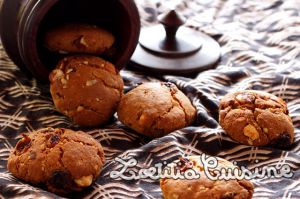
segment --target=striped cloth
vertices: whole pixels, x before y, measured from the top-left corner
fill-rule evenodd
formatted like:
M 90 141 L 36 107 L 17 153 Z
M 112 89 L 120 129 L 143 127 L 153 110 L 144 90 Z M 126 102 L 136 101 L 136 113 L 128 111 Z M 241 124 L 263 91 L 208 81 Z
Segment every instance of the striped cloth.
M 255 184 L 254 198 L 300 198 L 300 62 L 300 0 L 194 0 L 136 0 L 141 14 L 143 26 L 147 26 L 157 23 L 156 16 L 173 6 L 188 18 L 186 26 L 202 31 L 212 36 L 220 43 L 222 50 L 222 58 L 216 69 L 210 70 L 197 74 L 192 78 L 176 76 L 162 76 L 154 77 L 124 69 L 121 73 L 125 82 L 125 91 L 129 90 L 138 83 L 148 81 L 169 81 L 175 83 L 191 100 L 197 108 L 198 114 L 197 121 L 191 126 L 174 132 L 161 138 L 152 140 L 139 135 L 122 125 L 115 117 L 112 123 L 102 128 L 91 129 L 87 132 L 100 142 L 104 146 L 105 154 L 107 161 L 102 173 L 92 187 L 84 192 L 71 196 L 75 198 L 162 198 L 158 180 L 146 179 L 129 180 L 114 179 L 110 177 L 111 171 L 119 171 L 122 165 L 113 158 L 128 158 L 132 157 L 138 160 L 137 164 L 131 170 L 138 171 L 142 168 L 147 168 L 163 161 L 170 162 L 183 155 L 199 155 L 203 153 L 221 157 L 252 169 L 265 166 L 274 166 L 279 169 L 284 164 L 289 165 L 293 172 L 293 178 L 267 178 L 250 180 Z M 6 169 L 7 159 L 12 148 L 20 137 L 20 133 L 35 130 L 46 126 L 78 129 L 68 119 L 57 112 L 53 105 L 49 91 L 49 86 L 38 83 L 35 79 L 28 77 L 13 64 L 0 45 L 0 198 L 53 198 L 57 196 L 42 189 L 25 183 L 13 177 Z M 283 98 L 287 103 L 295 128 L 295 144 L 288 150 L 280 150 L 268 147 L 253 147 L 239 144 L 231 140 L 224 132 L 218 123 L 218 102 L 226 93 L 241 89 L 263 90 Z

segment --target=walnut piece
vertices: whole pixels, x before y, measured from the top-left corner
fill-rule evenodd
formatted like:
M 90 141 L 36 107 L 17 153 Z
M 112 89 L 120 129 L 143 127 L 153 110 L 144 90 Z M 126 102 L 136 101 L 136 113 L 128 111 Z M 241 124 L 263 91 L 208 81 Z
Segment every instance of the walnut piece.
M 91 86 L 97 83 L 97 80 L 93 79 L 95 80 L 89 80 L 86 82 L 86 86 Z
M 84 36 L 83 38 L 83 35 L 80 39 L 79 43 L 80 41 L 80 45 L 81 44 L 86 47 L 88 47 L 87 41 L 86 43 Z
M 74 180 L 77 185 L 81 187 L 87 187 L 91 185 L 92 184 L 93 176 L 91 175 L 87 176 L 84 176 L 78 179 L 76 179 Z
M 259 134 L 255 127 L 253 125 L 249 124 L 245 127 L 244 126 L 243 132 L 245 136 L 249 137 L 251 141 L 253 141 L 259 138 Z
M 62 77 L 61 82 L 63 85 L 67 84 L 67 80 L 63 78 Z
M 64 76 L 64 75 L 63 71 L 59 69 L 56 69 L 53 71 L 54 75 L 53 79 L 55 80 L 59 79 Z
M 82 106 L 78 106 L 77 109 L 78 112 L 82 111 L 83 109 L 84 111 L 84 107 Z
M 144 124 L 147 122 L 147 116 L 144 114 L 142 114 L 139 119 L 139 124 L 143 125 Z
M 73 72 L 74 69 L 72 68 L 69 68 L 69 70 L 68 68 L 66 72 L 67 74 Z

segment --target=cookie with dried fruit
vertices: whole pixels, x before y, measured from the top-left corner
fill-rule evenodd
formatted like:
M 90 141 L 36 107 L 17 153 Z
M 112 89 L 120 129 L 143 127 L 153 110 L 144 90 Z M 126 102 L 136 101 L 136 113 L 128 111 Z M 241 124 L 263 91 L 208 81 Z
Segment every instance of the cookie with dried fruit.
M 23 134 L 23 138 L 18 142 L 9 157 L 7 166 L 9 171 L 16 177 L 33 184 L 37 185 L 44 184 L 52 192 L 64 194 L 73 191 L 79 191 L 86 187 L 90 186 L 99 174 L 104 164 L 104 152 L 101 145 L 91 136 L 83 132 L 77 132 L 67 129 L 61 129 L 45 128 L 31 133 L 28 135 Z
M 288 147 L 294 142 L 294 129 L 292 121 L 290 117 L 286 103 L 280 98 L 266 92 L 250 90 L 246 90 L 227 94 L 220 102 L 219 123 L 232 139 L 243 144 L 258 146 L 272 145 L 276 147 Z
M 152 137 L 160 137 L 174 131 L 185 127 L 189 125 L 194 121 L 196 114 L 196 110 L 188 98 L 172 83 L 156 82 L 146 83 L 140 85 L 133 89 L 123 96 L 118 108 L 117 113 L 120 121 L 139 133 Z
M 212 179 L 206 174 L 204 170 L 204 166 L 199 156 L 190 156 L 185 158 L 181 158 L 168 165 L 163 169 L 162 176 L 160 182 L 160 186 L 162 190 L 163 196 L 166 199 L 197 199 L 202 198 L 225 199 L 251 199 L 254 192 L 254 186 L 250 181 L 242 179 L 243 180 L 233 179 L 226 180 L 216 179 Z M 216 158 L 217 165 L 213 169 L 209 167 L 209 171 L 212 176 L 217 173 L 221 173 L 226 174 L 232 172 L 233 169 L 240 170 L 240 169 L 224 159 L 220 158 Z M 180 172 L 184 177 L 184 173 L 188 171 L 190 178 L 193 173 L 194 179 L 176 179 L 175 177 L 179 175 L 175 172 Z M 174 170 L 174 178 L 172 178 L 172 174 L 170 171 Z M 167 177 L 163 176 L 167 173 Z

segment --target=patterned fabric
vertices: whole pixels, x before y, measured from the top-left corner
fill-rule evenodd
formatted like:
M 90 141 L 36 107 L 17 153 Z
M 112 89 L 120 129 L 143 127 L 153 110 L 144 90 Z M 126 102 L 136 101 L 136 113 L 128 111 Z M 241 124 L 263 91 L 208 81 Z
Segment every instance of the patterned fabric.
M 300 0 L 294 0 L 187 0 L 171 0 L 167 1 L 151 0 L 137 0 L 142 18 L 142 23 L 146 26 L 156 23 L 156 16 L 173 6 L 189 18 L 186 25 L 213 36 L 222 45 L 222 58 L 216 69 L 197 74 L 192 77 L 164 76 L 152 77 L 127 70 L 121 72 L 126 84 L 125 91 L 129 90 L 140 82 L 161 80 L 174 82 L 192 101 L 198 111 L 198 118 L 193 126 L 176 131 L 162 138 L 153 140 L 139 135 L 122 125 L 115 117 L 111 124 L 103 128 L 93 129 L 84 129 L 104 146 L 107 161 L 102 173 L 93 187 L 71 198 L 162 198 L 158 180 L 144 179 L 130 181 L 110 178 L 110 171 L 119 171 L 122 165 L 114 160 L 115 157 L 126 158 L 133 157 L 137 159 L 138 163 L 132 170 L 137 171 L 142 168 L 147 168 L 163 161 L 170 162 L 184 155 L 198 155 L 202 153 L 221 157 L 252 169 L 256 167 L 273 166 L 279 168 L 284 164 L 290 165 L 294 174 L 292 178 L 265 178 L 252 180 L 255 186 L 254 198 L 300 198 L 300 56 Z M 49 86 L 38 83 L 35 79 L 28 77 L 12 63 L 0 47 L 0 146 L 0 198 L 53 198 L 58 196 L 28 184 L 13 177 L 6 169 L 7 159 L 10 151 L 20 137 L 20 133 L 34 130 L 47 126 L 80 129 L 55 110 L 49 92 Z M 280 150 L 268 147 L 254 147 L 242 145 L 232 141 L 224 132 L 218 124 L 218 101 L 226 93 L 240 89 L 251 89 L 267 91 L 283 98 L 287 102 L 295 128 L 295 143 L 289 150 Z

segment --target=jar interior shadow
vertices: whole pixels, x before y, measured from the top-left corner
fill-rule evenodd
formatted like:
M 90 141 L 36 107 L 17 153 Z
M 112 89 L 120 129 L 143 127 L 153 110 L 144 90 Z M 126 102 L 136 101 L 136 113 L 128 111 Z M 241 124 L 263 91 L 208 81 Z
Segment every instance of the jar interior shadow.
M 36 40 L 37 50 L 39 58 L 42 64 L 50 71 L 55 67 L 59 60 L 66 56 L 66 54 L 62 54 L 49 51 L 43 44 L 43 40 L 46 32 L 54 27 L 66 24 L 82 23 L 94 25 L 107 30 L 113 34 L 115 38 L 115 42 L 110 53 L 106 55 L 98 55 L 101 57 L 113 63 L 119 70 L 124 67 L 124 66 L 128 60 L 128 54 L 124 53 L 132 41 L 128 38 L 132 37 L 130 32 L 132 24 L 128 11 L 124 9 L 123 5 L 117 0 L 58 0 L 50 9 L 44 17 L 39 25 Z M 129 54 L 134 52 L 128 52 Z

